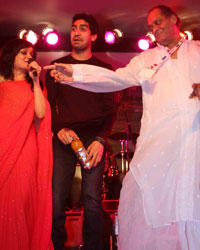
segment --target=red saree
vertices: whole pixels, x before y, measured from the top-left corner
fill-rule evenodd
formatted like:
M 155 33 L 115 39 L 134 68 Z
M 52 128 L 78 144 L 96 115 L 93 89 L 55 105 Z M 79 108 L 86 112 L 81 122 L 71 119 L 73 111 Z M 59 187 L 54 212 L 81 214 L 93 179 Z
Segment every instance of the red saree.
M 37 133 L 34 118 L 34 97 L 29 84 L 25 81 L 7 81 L 5 82 L 0 82 L 0 244 L 2 250 L 48 250 L 53 249 L 51 238 L 52 204 L 52 191 L 51 187 L 52 177 L 52 152 L 51 129 L 51 121 L 49 104 L 46 101 L 46 116 L 40 121 Z

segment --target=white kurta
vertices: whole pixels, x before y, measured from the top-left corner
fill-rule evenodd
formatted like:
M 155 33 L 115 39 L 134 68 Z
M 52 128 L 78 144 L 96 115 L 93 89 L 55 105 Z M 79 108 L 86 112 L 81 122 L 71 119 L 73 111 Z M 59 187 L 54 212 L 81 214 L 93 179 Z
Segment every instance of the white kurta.
M 138 137 L 136 149 L 134 156 L 130 164 L 130 169 L 142 193 L 144 210 L 146 222 L 153 227 L 168 225 L 173 222 L 180 221 L 200 221 L 200 102 L 197 98 L 189 99 L 193 83 L 200 83 L 200 42 L 194 41 L 184 41 L 178 52 L 178 59 L 173 59 L 169 58 L 162 66 L 152 79 L 137 76 L 144 67 L 150 68 L 152 64 L 160 63 L 162 57 L 168 53 L 165 47 L 159 46 L 142 53 L 132 59 L 128 65 L 124 68 L 118 69 L 116 73 L 108 70 L 93 66 L 79 65 L 73 65 L 75 82 L 72 86 L 95 92 L 117 91 L 131 86 L 138 85 L 142 87 L 143 99 L 143 116 L 141 122 L 140 136 Z

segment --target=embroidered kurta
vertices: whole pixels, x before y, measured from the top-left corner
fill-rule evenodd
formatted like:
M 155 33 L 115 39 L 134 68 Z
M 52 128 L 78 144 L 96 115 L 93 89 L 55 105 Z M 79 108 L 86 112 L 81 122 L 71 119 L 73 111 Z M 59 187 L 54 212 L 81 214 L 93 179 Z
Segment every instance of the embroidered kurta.
M 150 79 L 138 75 L 145 68 L 149 68 L 154 64 L 159 64 L 164 55 L 168 55 L 167 49 L 163 46 L 159 46 L 142 53 L 132 59 L 126 67 L 118 69 L 115 73 L 108 70 L 93 66 L 81 65 L 73 65 L 74 73 L 74 81 L 73 86 L 87 90 L 97 92 L 114 91 L 137 85 L 141 86 L 143 95 L 143 113 L 141 124 L 140 136 L 138 137 L 136 149 L 134 156 L 130 164 L 130 169 L 142 193 L 146 221 L 154 227 L 166 225 L 176 221 L 185 221 L 200 220 L 200 191 L 199 187 L 200 183 L 200 102 L 197 98 L 189 99 L 193 83 L 200 83 L 200 41 L 185 41 L 179 49 L 177 59 L 168 58 L 161 66 L 152 79 Z

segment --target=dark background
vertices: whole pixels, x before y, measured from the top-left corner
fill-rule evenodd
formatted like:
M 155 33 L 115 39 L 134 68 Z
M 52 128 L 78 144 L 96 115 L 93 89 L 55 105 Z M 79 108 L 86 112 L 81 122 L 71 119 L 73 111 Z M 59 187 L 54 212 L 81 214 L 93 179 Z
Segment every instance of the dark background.
M 44 27 L 49 26 L 57 30 L 61 38 L 60 42 L 55 48 L 47 47 L 41 36 L 36 48 L 41 51 L 58 50 L 70 50 L 69 35 L 71 24 L 71 19 L 75 13 L 84 12 L 93 14 L 98 20 L 100 27 L 100 33 L 99 38 L 93 50 L 96 51 L 111 51 L 132 52 L 138 50 L 136 44 L 138 38 L 145 35 L 147 31 L 146 22 L 146 14 L 150 8 L 163 3 L 173 8 L 178 14 L 182 20 L 182 30 L 186 29 L 192 31 L 196 40 L 200 38 L 200 0 L 168 0 L 164 1 L 154 0 L 143 0 L 139 1 L 129 0 L 102 0 L 98 1 L 86 0 L 78 0 L 74 1 L 68 0 L 36 0 L 32 1 L 24 0 L 1 0 L 0 17 L 0 46 L 6 39 L 15 37 L 21 28 L 31 29 L 40 35 Z M 119 42 L 118 44 L 109 46 L 105 44 L 103 40 L 104 32 L 114 28 L 120 28 L 124 33 L 124 39 Z

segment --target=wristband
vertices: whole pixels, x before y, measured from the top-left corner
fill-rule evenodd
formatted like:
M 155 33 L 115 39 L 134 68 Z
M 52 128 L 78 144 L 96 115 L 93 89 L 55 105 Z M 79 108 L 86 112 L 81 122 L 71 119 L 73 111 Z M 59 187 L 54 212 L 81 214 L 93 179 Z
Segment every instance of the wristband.
M 101 137 L 97 137 L 99 136 L 95 137 L 95 141 L 96 141 L 100 142 L 104 147 L 106 143 L 106 141 Z

